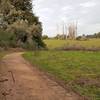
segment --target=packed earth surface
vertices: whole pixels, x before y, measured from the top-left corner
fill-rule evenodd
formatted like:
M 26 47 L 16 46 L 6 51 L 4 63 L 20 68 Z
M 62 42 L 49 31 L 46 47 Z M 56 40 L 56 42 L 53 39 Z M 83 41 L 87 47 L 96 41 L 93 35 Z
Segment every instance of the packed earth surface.
M 76 94 L 72 92 L 70 92 L 66 90 L 58 84 L 58 83 L 51 79 L 46 75 L 35 67 L 30 64 L 26 61 L 24 59 L 21 55 L 23 53 L 11 53 L 13 54 L 9 54 L 4 57 L 3 58 L 1 64 L 0 64 L 2 72 L 1 70 L 0 75 L 0 100 L 84 100 L 84 98 L 82 98 Z

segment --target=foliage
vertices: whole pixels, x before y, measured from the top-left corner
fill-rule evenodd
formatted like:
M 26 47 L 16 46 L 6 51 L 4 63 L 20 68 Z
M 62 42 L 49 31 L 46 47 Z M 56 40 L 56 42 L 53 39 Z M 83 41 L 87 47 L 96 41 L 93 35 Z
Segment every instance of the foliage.
M 46 40 L 44 39 L 48 39 L 50 38 L 46 35 L 44 35 L 43 34 L 42 39 Z
M 33 48 L 30 49 L 32 49 L 35 48 L 33 49 L 37 48 L 36 46 L 38 46 L 40 48 L 42 48 L 44 46 L 43 42 L 41 38 L 42 38 L 42 26 L 41 22 L 40 22 L 38 17 L 34 15 L 34 13 L 32 11 L 32 1 L 30 0 L 0 0 L 0 7 L 1 5 L 0 12 L 0 28 L 9 33 L 13 33 L 15 37 L 14 37 L 16 41 L 15 42 L 21 47 L 22 47 L 27 44 L 31 45 L 31 48 L 32 46 L 33 45 Z M 37 37 L 38 41 L 32 37 Z M 34 43 L 35 43 L 39 45 L 35 45 Z M 31 43 L 32 41 L 33 43 Z M 37 43 L 38 42 L 40 43 Z
M 1 30 L 0 31 L 0 47 L 8 48 L 8 47 L 12 46 L 12 47 L 16 46 L 16 41 L 15 43 L 14 37 L 15 37 L 13 33 L 9 33 L 5 31 L 5 32 Z M 8 36 L 8 34 L 9 34 L 9 35 Z
M 38 66 L 41 70 L 45 71 L 51 74 L 55 77 L 61 81 L 65 82 L 65 84 L 64 86 L 68 87 L 80 94 L 88 97 L 92 99 L 90 100 L 99 100 L 100 98 L 100 79 L 100 60 L 100 52 L 85 52 L 71 51 L 67 52 L 63 51 L 39 51 L 38 54 L 35 54 L 35 52 L 26 52 L 24 55 L 24 57 L 28 60 L 34 65 Z M 94 63 L 91 63 L 92 62 Z
M 79 36 L 75 39 L 77 40 L 81 41 L 80 40 L 84 41 L 89 39 L 83 34 L 82 36 Z
M 85 37 L 90 38 L 100 38 L 100 32 L 96 33 L 92 35 L 88 35 Z
M 54 38 L 54 39 L 58 39 L 62 40 L 66 39 L 66 35 L 61 34 L 63 35 L 57 34 Z

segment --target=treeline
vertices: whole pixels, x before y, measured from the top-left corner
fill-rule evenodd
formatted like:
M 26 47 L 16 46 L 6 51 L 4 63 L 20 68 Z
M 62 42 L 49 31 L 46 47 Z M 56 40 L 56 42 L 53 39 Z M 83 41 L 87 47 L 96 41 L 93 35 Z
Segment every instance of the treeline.
M 55 37 L 49 37 L 48 35 L 44 35 L 43 34 L 42 39 L 46 40 L 44 39 L 61 39 L 62 40 L 68 38 L 67 36 L 66 38 L 66 35 L 57 34 Z
M 92 35 L 88 35 L 85 37 L 90 38 L 100 38 L 100 32 L 96 33 Z
M 35 16 L 32 10 L 32 1 L 30 0 L 0 0 L 0 47 L 8 48 L 11 47 L 19 47 L 27 49 L 37 49 L 44 48 L 45 46 L 45 45 L 42 40 L 42 25 L 37 16 Z
M 76 40 L 85 40 L 95 38 L 100 38 L 100 32 L 96 33 L 95 33 L 91 35 L 87 35 L 83 34 L 82 36 L 78 36 L 77 35 Z M 56 36 L 51 38 L 47 35 L 43 35 L 42 38 L 45 39 L 56 39 L 65 40 L 70 39 L 68 35 L 66 38 L 66 35 L 58 34 Z
M 96 33 L 95 33 L 91 35 L 87 35 L 83 34 L 82 36 L 79 36 L 75 39 L 78 40 L 86 40 L 96 38 L 100 38 L 100 32 Z

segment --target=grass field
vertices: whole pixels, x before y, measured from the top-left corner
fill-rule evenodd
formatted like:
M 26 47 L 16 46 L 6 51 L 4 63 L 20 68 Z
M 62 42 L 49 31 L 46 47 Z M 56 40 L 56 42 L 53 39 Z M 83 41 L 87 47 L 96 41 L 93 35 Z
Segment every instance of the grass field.
M 83 41 L 73 40 L 56 40 L 50 39 L 52 40 L 44 40 L 44 42 L 48 45 L 46 46 L 50 49 L 52 49 L 68 46 L 66 47 L 71 46 L 79 46 L 87 48 L 100 48 L 100 39 L 92 39 Z
M 40 69 L 47 72 L 51 74 L 58 79 L 65 82 L 67 88 L 68 85 L 72 90 L 73 90 L 79 93 L 84 96 L 91 98 L 91 100 L 100 100 L 100 52 L 91 52 L 73 51 L 68 51 L 70 52 L 62 51 L 39 51 L 35 52 L 27 52 L 22 56 L 26 57 L 24 58 L 30 61 L 33 65 L 37 65 Z M 53 46 L 52 47 L 53 49 L 55 44 L 52 43 Z M 50 44 L 47 45 L 49 45 L 51 44 L 50 41 L 49 42 Z

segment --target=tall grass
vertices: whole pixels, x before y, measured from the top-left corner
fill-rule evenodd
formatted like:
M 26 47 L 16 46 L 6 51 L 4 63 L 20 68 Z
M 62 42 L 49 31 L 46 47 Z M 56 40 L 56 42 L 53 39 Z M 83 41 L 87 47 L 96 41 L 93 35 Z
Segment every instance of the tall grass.
M 44 40 L 45 44 L 46 43 L 48 48 L 51 49 L 61 48 L 68 47 L 76 47 L 89 48 L 100 48 L 100 39 L 92 39 L 83 41 L 75 40 Z

